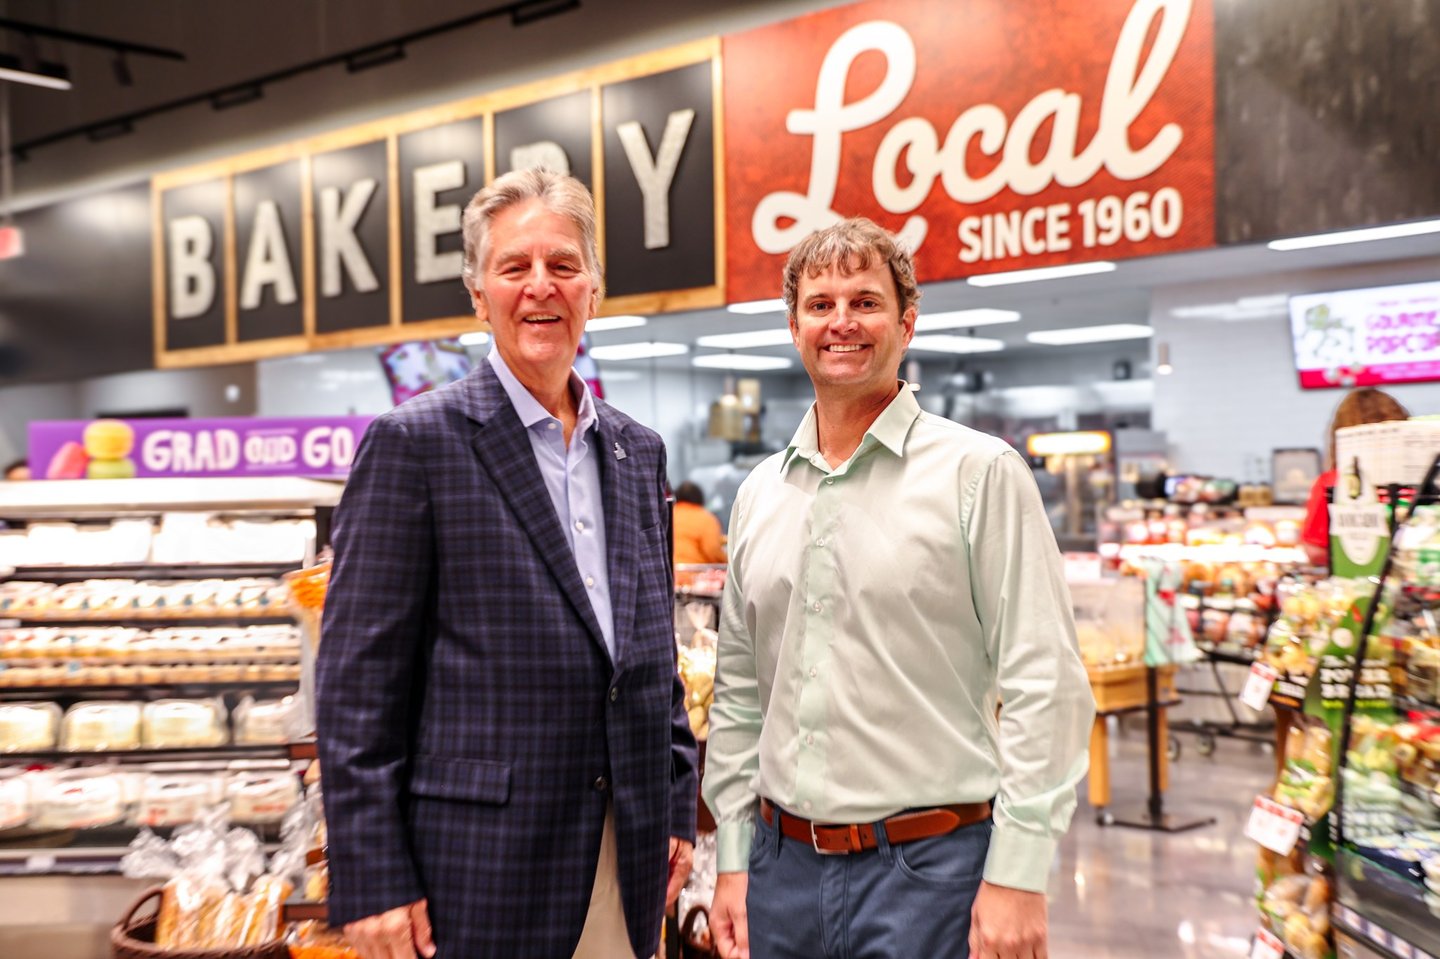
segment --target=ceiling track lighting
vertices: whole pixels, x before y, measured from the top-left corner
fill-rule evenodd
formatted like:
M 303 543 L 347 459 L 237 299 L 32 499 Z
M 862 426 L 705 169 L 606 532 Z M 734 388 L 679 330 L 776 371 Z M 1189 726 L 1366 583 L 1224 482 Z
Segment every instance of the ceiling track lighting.
M 1153 372 L 1157 375 L 1169 375 L 1173 373 L 1173 367 L 1170 360 L 1170 352 L 1168 342 L 1161 342 L 1157 344 L 1157 361 Z
M 263 87 L 258 83 L 242 87 L 234 88 L 214 94 L 210 99 L 212 109 L 219 111 L 253 102 L 262 98 L 264 94 Z
M 92 127 L 88 129 L 86 135 L 90 142 L 97 143 L 121 137 L 133 132 L 133 126 L 127 121 L 122 120 Z
M 134 79 L 130 69 L 125 51 L 118 50 L 112 63 L 112 67 L 117 84 L 123 87 L 134 87 Z
M 348 72 L 355 73 L 381 66 L 401 60 L 407 56 L 403 43 L 393 42 L 357 51 L 346 56 L 345 65 Z
M 310 72 L 341 65 L 353 73 L 405 59 L 408 45 L 491 19 L 508 17 L 514 26 L 522 26 L 579 8 L 582 0 L 515 0 L 378 43 L 339 53 L 217 89 L 213 89 L 106 120 L 66 129 L 14 145 L 12 153 L 17 159 L 26 159 L 30 151 L 84 135 L 93 142 L 110 138 L 106 134 L 124 124 L 128 129 L 139 120 L 208 102 L 214 109 L 226 109 L 259 99 L 263 87 Z M 117 81 L 124 83 L 120 73 L 130 73 L 122 55 L 131 53 L 185 61 L 182 53 L 107 38 L 78 34 L 0 18 L 0 28 L 108 49 L 118 55 L 114 65 Z
M 528 2 L 517 3 L 511 11 L 511 26 L 523 26 L 576 9 L 580 6 L 579 0 L 528 0 Z
M 63 65 L 42 61 L 25 62 L 20 58 L 7 54 L 0 54 L 0 81 L 16 82 L 56 90 L 70 90 L 72 86 L 67 69 Z

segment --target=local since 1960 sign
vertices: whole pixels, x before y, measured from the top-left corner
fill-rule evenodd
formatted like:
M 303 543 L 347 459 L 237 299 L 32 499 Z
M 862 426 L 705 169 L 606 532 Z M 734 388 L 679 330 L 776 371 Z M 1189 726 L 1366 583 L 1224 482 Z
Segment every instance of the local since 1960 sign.
M 1213 245 L 1213 25 L 1208 0 L 1107 0 L 1029 5 L 993 0 L 875 0 L 816 14 L 724 39 L 729 300 L 774 297 L 783 255 L 810 232 L 850 215 L 866 215 L 898 233 L 915 249 L 922 281 L 1065 263 L 1138 256 Z

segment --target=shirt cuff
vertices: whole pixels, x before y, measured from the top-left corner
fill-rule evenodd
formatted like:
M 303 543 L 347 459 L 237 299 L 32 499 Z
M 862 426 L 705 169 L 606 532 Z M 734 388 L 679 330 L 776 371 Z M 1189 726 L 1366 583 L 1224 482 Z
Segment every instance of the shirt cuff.
M 722 821 L 717 824 L 717 872 L 748 872 L 748 864 L 755 826 L 753 819 L 731 821 Z
M 1048 874 L 1058 846 L 1056 839 L 1012 827 L 1006 828 L 998 821 L 992 835 L 984 872 L 984 880 L 990 884 L 1035 892 L 1045 892 Z

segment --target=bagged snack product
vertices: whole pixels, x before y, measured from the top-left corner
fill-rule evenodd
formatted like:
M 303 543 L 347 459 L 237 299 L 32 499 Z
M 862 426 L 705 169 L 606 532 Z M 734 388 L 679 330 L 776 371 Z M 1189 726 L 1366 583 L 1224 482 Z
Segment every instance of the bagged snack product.
M 71 707 L 62 720 L 61 749 L 67 751 L 103 751 L 136 749 L 140 746 L 141 706 L 137 703 L 115 702 L 81 702 Z
M 1274 791 L 1274 799 L 1283 805 L 1300 810 L 1311 821 L 1319 820 L 1333 805 L 1334 792 L 1332 776 L 1332 736 L 1329 729 L 1319 722 L 1306 723 L 1298 722 L 1287 733 L 1285 764 Z
M 27 703 L 0 704 L 0 753 L 45 751 L 55 749 L 61 711 L 56 703 Z

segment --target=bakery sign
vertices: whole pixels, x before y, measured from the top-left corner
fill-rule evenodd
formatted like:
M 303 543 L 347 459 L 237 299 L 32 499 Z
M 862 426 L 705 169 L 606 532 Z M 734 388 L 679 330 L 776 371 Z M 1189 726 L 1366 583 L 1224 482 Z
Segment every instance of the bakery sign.
M 544 166 L 574 175 L 594 193 L 600 215 L 598 235 L 607 281 L 606 313 L 657 312 L 723 304 L 723 246 L 718 207 L 718 40 L 712 38 L 607 65 L 380 120 L 153 177 L 153 325 L 160 368 L 252 360 L 298 352 L 448 337 L 475 329 L 477 322 L 462 282 L 462 210 L 472 195 L 492 179 L 514 169 Z
M 28 432 L 29 462 L 35 479 L 103 479 L 143 477 L 219 477 L 298 476 L 342 479 L 348 472 L 371 416 L 312 418 L 109 419 L 31 422 Z
M 870 0 L 728 37 L 723 42 L 726 167 L 727 299 L 735 301 L 775 297 L 784 255 L 806 235 L 845 216 L 864 215 L 897 232 L 916 252 L 920 280 L 930 281 L 1089 260 L 1109 260 L 1213 246 L 1213 17 L 1209 0 L 1061 0 L 1041 5 L 992 0 Z

